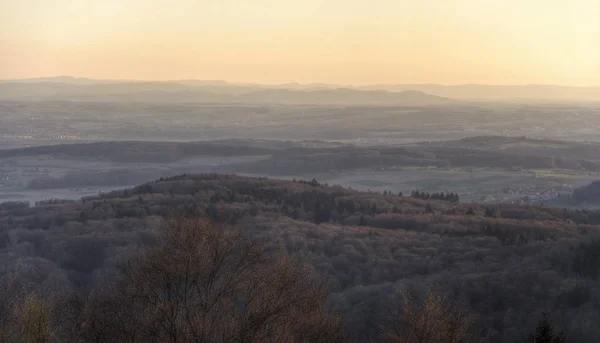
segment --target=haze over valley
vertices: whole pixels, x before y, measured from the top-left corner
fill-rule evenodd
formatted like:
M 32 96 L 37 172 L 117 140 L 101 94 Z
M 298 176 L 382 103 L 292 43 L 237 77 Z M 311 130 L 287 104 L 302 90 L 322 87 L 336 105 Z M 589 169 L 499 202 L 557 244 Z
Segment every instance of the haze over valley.
M 74 198 L 181 173 L 219 172 L 317 180 L 359 189 L 402 191 L 420 190 L 457 192 L 470 201 L 523 202 L 534 197 L 536 204 L 550 200 L 594 179 L 598 173 L 596 147 L 600 107 L 590 103 L 518 103 L 471 102 L 425 95 L 417 92 L 387 93 L 393 96 L 401 94 L 397 105 L 356 104 L 356 97 L 333 90 L 321 99 L 324 104 L 300 103 L 307 98 L 298 97 L 292 105 L 264 100 L 262 104 L 223 102 L 169 102 L 151 101 L 152 95 L 143 101 L 66 101 L 60 92 L 44 100 L 20 101 L 16 98 L 0 102 L 3 124 L 0 130 L 3 201 L 26 200 L 34 202 L 59 194 L 66 198 Z M 27 87 L 52 90 L 59 80 L 67 87 L 120 86 L 125 100 L 150 84 L 108 83 L 70 78 L 3 83 L 12 86 L 19 84 L 28 95 Z M 277 89 L 276 92 L 310 94 L 324 91 Z M 89 93 L 101 98 L 109 96 L 105 88 Z M 419 99 L 435 100 L 428 104 L 412 105 L 415 95 Z M 353 90 L 368 99 L 373 93 Z M 347 99 L 348 104 L 340 105 L 337 98 Z M 402 98 L 411 97 L 404 106 Z M 199 81 L 194 84 L 220 83 Z M 235 91 L 219 93 L 228 96 Z M 225 86 L 232 89 L 243 86 Z M 165 88 L 161 82 L 156 87 Z
M 537 304 L 524 308 L 517 297 L 505 294 L 511 310 L 519 313 L 504 326 L 494 324 L 506 311 L 486 312 L 486 302 L 475 300 L 476 283 L 488 282 L 493 288 L 510 281 L 501 269 L 489 269 L 459 288 L 455 282 L 477 267 L 462 259 L 473 252 L 481 255 L 480 244 L 508 258 L 531 248 L 530 262 L 538 271 L 521 277 L 549 286 L 560 297 L 536 291 L 535 296 L 563 309 L 552 317 L 569 336 L 592 342 L 597 333 L 565 318 L 594 303 L 598 266 L 578 267 L 580 257 L 588 259 L 596 241 L 600 195 L 600 164 L 599 113 L 594 88 L 560 88 L 563 97 L 554 97 L 555 87 L 505 87 L 503 91 L 487 86 L 403 86 L 339 88 L 331 85 L 244 85 L 213 81 L 136 82 L 59 77 L 0 82 L 0 219 L 6 234 L 17 235 L 3 248 L 7 265 L 16 264 L 12 256 L 39 258 L 58 269 L 43 282 L 60 282 L 62 289 L 73 287 L 81 292 L 99 283 L 97 273 L 113 278 L 119 261 L 106 256 L 113 246 L 90 236 L 103 225 L 108 231 L 124 227 L 153 242 L 167 212 L 220 221 L 217 204 L 237 226 L 272 243 L 284 242 L 286 249 L 314 267 L 317 274 L 332 279 L 326 307 L 341 318 L 348 339 L 359 341 L 365 336 L 380 339 L 382 334 L 374 323 L 392 311 L 381 296 L 397 285 L 443 284 L 445 294 L 459 293 L 477 319 L 467 334 L 473 338 L 489 336 L 491 342 L 511 342 L 536 326 Z M 360 257 L 350 257 L 350 250 L 322 254 L 319 249 L 336 249 L 337 243 L 326 243 L 329 234 L 353 240 L 353 247 L 377 238 L 399 243 L 404 235 L 418 235 L 412 249 L 434 237 L 436 241 L 414 255 L 402 268 L 426 268 L 384 277 L 353 269 L 346 274 L 340 272 L 348 258 L 377 259 L 396 267 L 400 261 L 375 247 L 361 248 Z M 40 247 L 25 253 L 15 253 L 34 237 L 44 244 L 60 244 L 62 231 L 75 226 L 84 232 L 72 249 L 91 244 L 91 255 L 73 250 L 65 261 Z M 495 262 L 525 272 L 524 266 L 499 257 Z M 457 268 L 442 255 L 449 254 L 469 267 Z M 382 263 L 362 267 L 390 272 Z M 432 257 L 445 268 L 423 265 Z M 37 268 L 37 262 L 27 260 L 21 268 Z M 349 300 L 364 311 L 359 314 L 348 305 Z M 459 250 L 440 253 L 447 244 Z M 468 99 L 459 95 L 463 90 L 474 96 Z M 490 329 L 487 335 L 477 330 L 478 326 Z M 594 317 L 594 310 L 579 315 Z M 541 267 L 549 259 L 554 267 Z M 551 249 L 547 256 L 538 249 Z M 582 296 L 583 300 L 563 300 Z
M 600 4 L 591 0 L 547 1 L 331 0 L 177 1 L 157 0 L 51 1 L 0 1 L 0 343 L 156 343 L 595 343 L 600 342 L 600 49 Z

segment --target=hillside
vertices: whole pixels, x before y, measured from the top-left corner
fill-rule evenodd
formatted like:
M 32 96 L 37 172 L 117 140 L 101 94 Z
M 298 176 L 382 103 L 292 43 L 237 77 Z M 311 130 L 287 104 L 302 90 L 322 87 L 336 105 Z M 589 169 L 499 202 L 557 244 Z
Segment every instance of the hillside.
M 420 91 L 413 91 L 391 92 L 379 90 L 361 90 L 345 88 L 329 89 L 265 89 L 249 87 L 239 87 L 216 84 L 201 84 L 186 82 L 181 83 L 173 82 L 137 82 L 95 83 L 91 84 L 84 81 L 77 83 L 64 83 L 59 79 L 54 82 L 0 82 L 0 101 L 82 101 L 105 102 L 180 103 L 263 104 L 299 104 L 322 105 L 371 105 L 384 106 L 388 105 L 419 106 L 451 104 L 457 102 L 448 98 L 430 95 Z
M 600 160 L 600 143 L 596 142 L 583 142 L 543 139 L 537 139 L 525 137 L 482 136 L 476 136 L 448 142 L 442 142 L 424 143 L 425 146 L 431 146 L 494 151 L 524 155 L 563 158 L 581 159 L 590 160 Z
M 552 101 L 590 101 L 597 102 L 600 97 L 600 87 L 595 86 L 585 87 L 580 87 L 553 85 L 496 85 L 474 84 L 452 85 L 430 84 L 379 84 L 359 86 L 328 84 L 311 84 L 289 83 L 272 85 L 251 83 L 233 83 L 220 80 L 181 80 L 159 81 L 111 80 L 104 80 L 80 78 L 69 76 L 59 76 L 55 77 L 37 78 L 17 80 L 0 80 L 0 84 L 60 84 L 89 86 L 100 85 L 134 84 L 142 87 L 146 84 L 160 85 L 165 88 L 172 87 L 172 85 L 181 85 L 193 87 L 212 93 L 237 94 L 271 89 L 280 90 L 331 90 L 343 88 L 361 91 L 382 91 L 399 93 L 407 91 L 417 91 L 445 98 L 465 100 L 494 101 Z
M 597 102 L 600 97 L 600 87 L 576 87 L 553 85 L 488 85 L 476 84 L 454 85 L 425 84 L 393 85 L 387 85 L 383 84 L 359 87 L 360 89 L 373 90 L 386 90 L 391 91 L 418 90 L 440 96 L 466 100 L 486 100 L 491 101 L 496 100 L 505 101 L 503 100 L 524 101 L 530 100 L 537 101 L 548 101 L 552 102 L 561 101 L 592 101 Z
M 512 342 L 531 330 L 541 310 L 550 310 L 568 335 L 578 342 L 594 342 L 600 333 L 595 326 L 581 326 L 581 321 L 592 320 L 598 315 L 600 263 L 595 252 L 600 243 L 600 212 L 572 211 L 551 208 L 509 205 L 491 207 L 434 200 L 425 200 L 394 194 L 367 193 L 313 182 L 287 181 L 214 174 L 198 174 L 167 178 L 129 189 L 85 198 L 80 201 L 47 201 L 32 207 L 17 203 L 0 204 L 0 239 L 2 266 L 18 265 L 21 276 L 35 280 L 36 270 L 47 269 L 47 276 L 40 282 L 49 287 L 87 291 L 114 275 L 117 263 L 141 246 L 154 244 L 161 217 L 177 212 L 201 214 L 218 221 L 221 207 L 230 222 L 268 240 L 275 251 L 282 248 L 314 266 L 318 273 L 330 280 L 331 294 L 328 300 L 330 310 L 341 315 L 348 331 L 358 342 L 377 337 L 377 322 L 389 315 L 397 300 L 389 297 L 399 285 L 421 290 L 426 284 L 437 283 L 454 296 L 465 299 L 477 316 L 477 325 L 487 332 L 491 342 Z
M 296 144 L 283 142 L 254 141 L 248 140 L 243 141 L 233 140 L 220 140 L 222 141 L 177 142 L 159 142 L 125 141 L 101 142 L 70 144 L 51 145 L 10 149 L 0 149 L 0 158 L 35 156 L 49 156 L 78 159 L 91 159 L 119 162 L 147 162 L 174 161 L 186 156 L 238 156 L 269 155 L 283 148 L 296 146 Z
M 132 140 L 35 146 L 12 149 L 0 149 L 0 185 L 3 191 L 0 195 L 5 201 L 20 200 L 40 201 L 51 195 L 54 189 L 62 197 L 74 199 L 104 190 L 128 187 L 162 177 L 186 173 L 209 172 L 285 178 L 303 178 L 335 183 L 363 190 L 386 190 L 409 192 L 418 188 L 430 192 L 459 193 L 465 200 L 492 203 L 561 204 L 549 201 L 570 195 L 573 190 L 597 179 L 600 172 L 600 151 L 598 143 L 490 136 L 482 136 L 456 140 L 394 145 L 365 145 L 317 140 L 305 141 L 258 139 L 225 139 L 182 142 L 138 141 Z
M 470 167 L 510 169 L 517 166 L 526 169 L 557 169 L 594 172 L 600 171 L 600 144 L 556 141 L 547 144 L 542 140 L 531 140 L 516 138 L 504 138 L 491 136 L 470 138 L 459 140 L 392 146 L 347 146 L 318 149 L 297 147 L 275 152 L 268 160 L 249 163 L 225 166 L 218 171 L 227 172 L 266 173 L 273 175 L 292 175 L 299 172 L 326 172 L 330 170 L 344 170 L 360 168 L 384 168 L 417 166 L 422 167 Z
M 579 205 L 584 203 L 589 204 L 596 204 L 600 202 L 600 181 L 595 181 L 587 185 L 583 186 L 576 189 L 573 192 L 571 199 L 574 203 Z
M 176 161 L 186 157 L 203 156 L 265 156 L 271 159 L 247 164 L 224 167 L 223 172 L 267 172 L 273 175 L 289 175 L 302 170 L 315 173 L 336 169 L 346 169 L 372 167 L 413 166 L 463 167 L 491 167 L 509 169 L 514 166 L 520 166 L 527 169 L 555 168 L 580 171 L 600 171 L 600 143 L 590 142 L 553 141 L 515 137 L 479 136 L 457 140 L 390 146 L 367 146 L 321 141 L 287 141 L 251 139 L 233 139 L 187 142 L 117 141 L 52 145 L 11 149 L 0 149 L 0 158 L 35 156 L 51 156 L 78 159 L 86 159 L 90 158 L 116 162 L 134 161 L 141 162 L 163 162 Z

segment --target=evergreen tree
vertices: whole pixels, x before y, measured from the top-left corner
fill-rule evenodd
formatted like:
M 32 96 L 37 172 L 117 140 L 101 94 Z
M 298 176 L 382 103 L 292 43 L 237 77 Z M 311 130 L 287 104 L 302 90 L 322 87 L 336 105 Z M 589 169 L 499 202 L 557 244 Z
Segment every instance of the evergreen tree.
M 494 217 L 496 216 L 496 212 L 495 208 L 490 208 L 486 207 L 485 210 L 484 216 L 487 217 Z
M 427 203 L 425 210 L 425 212 L 429 213 L 433 213 L 434 212 L 433 208 L 432 208 L 430 203 Z
M 87 214 L 83 211 L 82 211 L 79 216 L 79 220 L 81 223 L 85 223 L 87 220 Z
M 554 332 L 555 330 L 554 326 L 551 324 L 548 318 L 548 313 L 544 313 L 537 325 L 535 333 L 529 336 L 529 343 L 566 343 L 566 338 L 562 332 L 556 333 Z
M 361 226 L 365 226 L 367 225 L 366 221 L 364 217 L 364 215 L 361 215 L 359 222 L 360 227 Z
M 376 205 L 374 203 L 371 209 L 371 215 L 374 215 L 378 213 L 378 210 Z

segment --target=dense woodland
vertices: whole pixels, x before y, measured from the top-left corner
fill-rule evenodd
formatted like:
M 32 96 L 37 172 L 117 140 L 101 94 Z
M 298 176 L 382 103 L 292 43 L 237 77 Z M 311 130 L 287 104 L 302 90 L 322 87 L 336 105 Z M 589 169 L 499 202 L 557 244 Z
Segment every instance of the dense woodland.
M 491 136 L 469 138 L 442 143 L 438 142 L 426 142 L 418 144 L 393 146 L 359 146 L 317 141 L 300 142 L 265 140 L 232 140 L 184 142 L 103 142 L 80 144 L 69 144 L 0 150 L 0 158 L 49 157 L 64 160 L 90 160 L 119 163 L 130 162 L 146 164 L 167 163 L 202 157 L 253 157 L 252 161 L 242 161 L 199 170 L 223 173 L 247 173 L 267 175 L 287 175 L 312 174 L 334 170 L 348 170 L 366 168 L 419 167 L 437 167 L 522 169 L 560 169 L 581 172 L 600 172 L 600 145 L 594 143 L 541 140 L 513 137 L 501 137 Z M 27 184 L 30 189 L 39 189 L 136 184 L 138 180 L 150 180 L 163 176 L 188 172 L 190 168 L 175 168 L 166 174 L 151 169 L 137 171 L 135 176 L 126 167 L 110 171 L 72 172 L 68 175 L 36 178 Z
M 462 204 L 447 195 L 430 197 L 360 192 L 310 181 L 286 181 L 215 174 L 171 176 L 133 188 L 72 201 L 49 200 L 32 206 L 24 203 L 0 203 L 0 264 L 5 285 L 12 285 L 17 279 L 22 288 L 36 291 L 40 298 L 56 294 L 76 294 L 87 298 L 110 281 L 123 278 L 122 262 L 135 260 L 141 250 L 165 248 L 160 233 L 165 218 L 175 215 L 193 218 L 203 217 L 219 225 L 244 229 L 244 235 L 264 242 L 266 254 L 291 256 L 311 266 L 316 276 L 327 284 L 328 295 L 323 300 L 330 316 L 339 316 L 347 339 L 359 342 L 393 340 L 394 332 L 384 330 L 384 323 L 412 308 L 406 302 L 410 295 L 433 304 L 443 303 L 426 291 L 433 284 L 445 298 L 464 309 L 473 322 L 468 329 L 468 339 L 492 342 L 526 342 L 541 318 L 563 332 L 567 342 L 596 342 L 600 332 L 597 324 L 600 314 L 600 212 L 529 206 Z M 25 308 L 36 308 L 32 299 Z
M 270 154 L 279 149 L 294 146 L 292 143 L 254 140 L 243 141 L 233 140 L 198 142 L 156 142 L 122 141 L 51 145 L 0 150 L 0 158 L 4 158 L 47 155 L 48 156 L 68 158 L 88 158 L 92 155 L 95 159 L 115 162 L 173 162 L 183 157 L 198 156 L 222 156 L 257 155 L 265 155 Z
M 367 147 L 351 146 L 324 148 L 309 148 L 295 147 L 274 152 L 267 160 L 222 167 L 220 171 L 227 172 L 238 172 L 261 173 L 271 175 L 288 175 L 305 172 L 310 173 L 361 168 L 409 167 L 413 166 L 428 167 L 473 167 L 509 169 L 516 167 L 527 169 L 560 169 L 582 171 L 600 171 L 600 146 L 596 143 L 584 143 L 516 138 L 510 138 L 490 136 L 469 138 L 447 142 L 427 142 L 413 145 L 393 146 L 379 146 Z
M 585 203 L 589 204 L 592 203 L 596 203 L 600 202 L 600 181 L 595 181 L 588 185 L 580 187 L 574 190 L 571 196 L 571 201 L 575 204 L 580 205 Z

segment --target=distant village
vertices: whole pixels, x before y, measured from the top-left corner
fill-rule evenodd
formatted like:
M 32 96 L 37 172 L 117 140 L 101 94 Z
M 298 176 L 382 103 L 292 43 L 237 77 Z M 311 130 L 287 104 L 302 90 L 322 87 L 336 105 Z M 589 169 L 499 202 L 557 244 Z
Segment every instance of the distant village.
M 563 195 L 571 193 L 573 189 L 572 185 L 564 184 L 556 187 L 538 186 L 509 187 L 504 188 L 498 193 L 486 195 L 477 200 L 477 202 L 484 203 L 498 203 L 521 204 L 542 205 L 547 201 L 553 200 Z
M 491 204 L 497 203 L 535 205 L 542 205 L 546 202 L 556 199 L 560 197 L 570 195 L 574 189 L 573 185 L 564 183 L 552 185 L 538 185 L 532 183 L 531 185 L 524 185 L 520 184 L 513 187 L 504 187 L 499 189 L 489 190 L 484 190 L 480 193 L 474 193 L 470 192 L 458 193 L 468 202 L 486 203 Z M 436 170 L 446 172 L 458 172 L 471 174 L 472 178 L 476 173 L 495 172 L 505 172 L 529 175 L 534 179 L 540 177 L 537 171 L 525 169 L 519 166 L 508 168 L 474 167 L 447 167 L 425 166 L 420 168 L 430 171 Z M 374 168 L 375 171 L 383 171 L 406 170 L 408 168 L 398 167 L 383 167 L 381 168 Z M 591 176 L 598 173 L 585 173 L 586 175 Z

